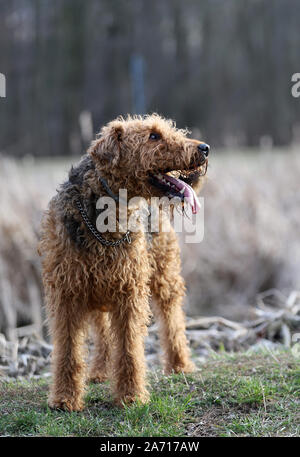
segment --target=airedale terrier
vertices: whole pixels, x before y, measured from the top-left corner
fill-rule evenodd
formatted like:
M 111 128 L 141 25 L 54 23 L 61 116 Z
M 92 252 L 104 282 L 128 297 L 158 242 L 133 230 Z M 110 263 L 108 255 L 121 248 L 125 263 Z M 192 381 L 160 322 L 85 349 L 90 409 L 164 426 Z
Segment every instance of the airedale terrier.
M 174 122 L 154 115 L 118 118 L 102 128 L 100 133 L 76 167 L 72 168 L 66 181 L 51 200 L 43 218 L 39 251 L 42 256 L 43 280 L 47 313 L 54 346 L 52 358 L 53 377 L 49 399 L 50 407 L 71 411 L 82 409 L 86 372 L 84 349 L 88 323 L 93 327 L 94 351 L 88 378 L 95 382 L 102 382 L 109 377 L 113 382 L 116 401 L 120 404 L 131 402 L 138 399 L 146 403 L 148 396 L 145 379 L 144 339 L 151 314 L 149 301 L 152 297 L 154 315 L 160 323 L 160 338 L 164 351 L 165 372 L 191 372 L 195 366 L 191 363 L 185 331 L 185 319 L 182 304 L 185 288 L 180 272 L 180 253 L 176 233 L 171 227 L 169 231 L 153 233 L 150 242 L 143 229 L 130 234 L 131 242 L 118 225 L 114 233 L 99 234 L 95 227 L 97 214 L 96 203 L 100 196 L 116 196 L 120 189 L 127 189 L 128 198 L 139 196 L 149 201 L 151 196 L 161 196 L 186 198 L 196 213 L 198 205 L 198 200 L 194 189 L 200 188 L 210 146 L 202 142 L 187 138 L 187 131 L 176 129 Z

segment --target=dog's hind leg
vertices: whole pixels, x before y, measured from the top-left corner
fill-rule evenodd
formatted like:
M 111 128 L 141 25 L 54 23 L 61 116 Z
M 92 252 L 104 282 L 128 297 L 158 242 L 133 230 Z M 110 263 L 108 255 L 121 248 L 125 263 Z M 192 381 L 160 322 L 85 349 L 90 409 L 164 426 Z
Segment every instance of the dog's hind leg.
M 159 332 L 161 342 L 164 352 L 165 373 L 177 372 L 190 372 L 194 370 L 194 364 L 191 362 L 187 339 L 185 333 L 185 315 L 182 308 L 185 291 L 184 281 L 180 273 L 181 266 L 179 245 L 178 244 L 176 235 L 172 229 L 167 233 L 163 233 L 153 236 L 153 240 L 151 252 L 152 256 L 154 270 L 151 285 L 154 300 L 153 301 L 154 314 L 159 323 Z
M 89 379 L 91 382 L 98 383 L 105 381 L 108 377 L 111 344 L 110 339 L 110 330 L 109 313 L 100 311 L 93 311 L 90 322 L 92 327 L 92 333 L 94 345 L 93 354 L 89 374 Z

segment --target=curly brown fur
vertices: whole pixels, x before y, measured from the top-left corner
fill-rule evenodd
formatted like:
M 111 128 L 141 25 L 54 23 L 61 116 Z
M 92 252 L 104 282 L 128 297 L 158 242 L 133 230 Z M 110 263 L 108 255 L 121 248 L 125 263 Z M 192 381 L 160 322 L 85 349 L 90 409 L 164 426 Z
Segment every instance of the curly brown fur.
M 154 299 L 154 313 L 160 323 L 160 334 L 165 356 L 165 367 L 167 372 L 188 372 L 193 369 L 185 335 L 185 322 L 182 304 L 185 288 L 180 272 L 180 253 L 175 231 L 154 233 L 152 241 L 149 245 L 142 229 L 132 234 L 132 244 L 124 243 L 117 247 L 104 247 L 92 236 L 83 222 L 75 203 L 79 195 L 93 223 L 97 217 L 96 202 L 99 197 L 107 194 L 98 176 L 105 178 L 112 191 L 117 195 L 119 188 L 127 188 L 129 198 L 138 195 L 149 200 L 151 196 L 162 196 L 162 191 L 151 184 L 150 174 L 159 171 L 185 170 L 185 178 L 198 189 L 202 180 L 200 171 L 203 161 L 197 148 L 200 142 L 187 138 L 187 131 L 177 129 L 172 121 L 166 120 L 157 115 L 142 117 L 118 118 L 102 128 L 99 136 L 93 143 L 76 168 L 71 169 L 68 181 L 62 185 L 50 203 L 42 222 L 42 233 L 39 249 L 42 260 L 46 308 L 54 346 L 53 357 L 53 379 L 49 399 L 49 406 L 73 411 L 82 409 L 86 372 L 84 360 L 84 341 L 88 324 L 92 323 L 95 344 L 93 358 L 89 372 L 89 380 L 100 382 L 110 377 L 113 381 L 116 401 L 120 404 L 138 399 L 145 402 L 148 398 L 145 376 L 144 341 L 151 313 L 149 301 L 151 293 Z M 110 239 L 117 239 L 123 236 L 118 227 L 116 232 L 102 235 Z M 150 139 L 154 131 L 157 138 Z

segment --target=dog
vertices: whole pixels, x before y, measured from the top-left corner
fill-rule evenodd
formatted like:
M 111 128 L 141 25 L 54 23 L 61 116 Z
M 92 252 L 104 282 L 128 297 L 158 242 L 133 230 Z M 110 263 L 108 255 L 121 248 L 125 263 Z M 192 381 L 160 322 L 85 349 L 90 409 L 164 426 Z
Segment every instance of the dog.
M 160 340 L 164 351 L 164 365 L 165 373 L 193 372 L 194 366 L 191 360 L 185 332 L 185 318 L 182 306 L 185 289 L 184 281 L 181 275 L 180 252 L 176 234 L 170 223 L 169 230 L 152 233 L 150 241 L 144 230 L 139 229 L 131 233 L 122 231 L 118 220 L 114 233 L 100 233 L 96 228 L 97 202 L 100 197 L 112 197 L 117 207 L 121 206 L 117 196 L 120 189 L 127 189 L 128 198 L 139 196 L 148 202 L 151 197 L 177 197 L 180 201 L 186 200 L 195 213 L 199 205 L 196 193 L 202 184 L 208 161 L 209 146 L 205 143 L 189 138 L 187 130 L 177 129 L 174 122 L 155 114 L 151 115 L 120 117 L 105 125 L 77 166 L 71 168 L 67 182 L 63 183 L 51 201 L 42 219 L 39 252 L 42 257 L 42 273 L 48 322 L 53 341 L 52 368 L 53 377 L 48 401 L 49 407 L 71 411 L 79 411 L 84 407 L 83 397 L 87 378 L 94 382 L 112 381 L 115 400 L 120 406 L 138 400 L 144 403 L 149 400 L 146 379 L 146 368 L 144 352 L 144 340 L 152 313 L 159 323 Z M 88 327 L 92 327 L 94 346 L 90 368 L 87 369 L 84 350 Z

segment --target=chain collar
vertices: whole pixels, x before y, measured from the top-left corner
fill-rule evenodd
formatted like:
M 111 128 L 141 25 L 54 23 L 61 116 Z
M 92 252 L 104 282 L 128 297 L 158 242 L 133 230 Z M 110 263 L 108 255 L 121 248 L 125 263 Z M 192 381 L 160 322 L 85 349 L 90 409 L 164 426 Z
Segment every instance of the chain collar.
M 109 247 L 116 247 L 125 242 L 131 244 L 130 230 L 127 230 L 123 237 L 115 241 L 111 241 L 104 238 L 100 235 L 100 233 L 94 225 L 89 218 L 87 213 L 79 197 L 75 201 L 77 207 L 86 226 L 95 239 L 103 245 Z M 113 194 L 107 183 L 104 179 L 100 177 L 99 180 L 109 195 L 116 201 L 118 201 L 118 197 Z

